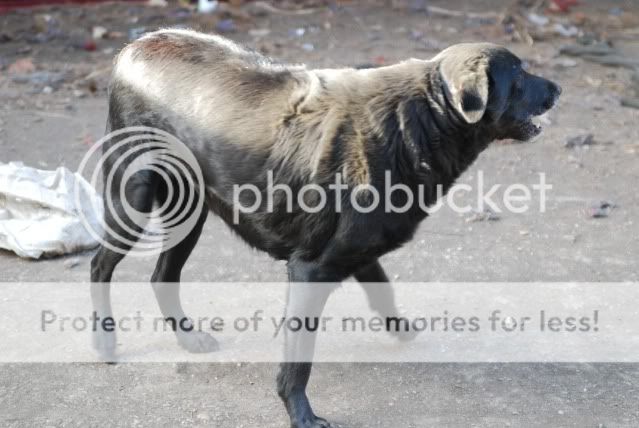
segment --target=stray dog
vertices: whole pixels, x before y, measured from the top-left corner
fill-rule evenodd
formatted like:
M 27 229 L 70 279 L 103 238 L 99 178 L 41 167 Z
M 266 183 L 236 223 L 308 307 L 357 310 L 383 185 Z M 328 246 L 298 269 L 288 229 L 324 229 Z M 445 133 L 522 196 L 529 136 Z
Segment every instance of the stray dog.
M 542 131 L 531 119 L 552 108 L 562 91 L 556 83 L 523 71 L 520 60 L 505 48 L 487 43 L 454 45 L 430 60 L 411 59 L 391 66 L 357 70 L 352 68 L 308 70 L 305 66 L 280 64 L 223 38 L 185 30 L 163 30 L 146 35 L 124 48 L 117 58 L 110 86 L 108 127 L 110 131 L 132 126 L 147 126 L 162 129 L 184 142 L 197 158 L 206 182 L 206 203 L 201 212 L 191 213 L 199 219 L 184 241 L 162 253 L 153 274 L 154 291 L 165 318 L 184 319 L 177 285 L 181 270 L 198 239 L 209 210 L 221 217 L 245 242 L 287 263 L 289 281 L 305 284 L 288 294 L 287 316 L 319 315 L 332 288 L 310 283 L 326 282 L 336 284 L 352 275 L 365 287 L 371 306 L 385 315 L 396 313 L 391 286 L 365 283 L 389 283 L 377 258 L 409 241 L 427 213 L 414 203 L 402 212 L 386 212 L 379 206 L 367 212 L 359 212 L 347 199 L 339 212 L 329 204 L 316 213 L 305 212 L 296 202 L 290 210 L 284 198 L 276 199 L 272 208 L 240 213 L 238 221 L 233 221 L 234 185 L 250 182 L 263 190 L 270 171 L 275 181 L 295 190 L 310 182 L 325 189 L 337 172 L 343 174 L 349 193 L 358 185 L 373 186 L 383 195 L 385 177 L 410 189 L 424 188 L 426 205 L 436 203 L 438 185 L 446 191 L 492 141 L 508 138 L 527 141 Z M 312 335 L 286 337 L 286 362 L 282 363 L 276 384 L 294 428 L 330 427 L 329 423 L 313 413 L 305 392 L 310 373 L 314 339 Z M 91 261 L 92 300 L 98 316 L 110 316 L 109 285 L 114 268 L 124 255 L 103 245 Z M 141 171 L 132 177 L 124 192 L 127 202 L 141 212 L 148 212 L 154 202 L 164 204 L 169 196 L 157 172 Z M 216 341 L 205 332 L 175 330 L 180 344 L 194 353 L 216 350 Z M 105 356 L 114 353 L 115 334 L 98 330 L 93 343 Z M 408 201 L 404 194 L 392 194 L 397 207 Z M 117 189 L 104 189 L 116 202 L 121 195 Z M 121 228 L 107 212 L 105 222 L 115 229 Z M 106 169 L 124 167 L 111 159 Z

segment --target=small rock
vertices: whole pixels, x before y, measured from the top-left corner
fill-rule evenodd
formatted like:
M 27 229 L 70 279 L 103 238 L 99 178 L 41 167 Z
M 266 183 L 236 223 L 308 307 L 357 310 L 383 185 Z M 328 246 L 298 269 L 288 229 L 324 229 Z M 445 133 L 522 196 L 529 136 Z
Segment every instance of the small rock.
M 608 217 L 613 209 L 616 208 L 616 205 L 607 201 L 603 201 L 598 204 L 590 208 L 589 214 L 591 218 L 604 218 Z
M 472 222 L 495 221 L 499 220 L 500 216 L 489 209 L 484 209 L 484 211 L 479 211 L 475 210 L 465 221 L 468 223 Z
M 218 21 L 216 25 L 216 30 L 221 33 L 227 33 L 234 32 L 236 31 L 236 27 L 234 21 L 231 19 L 224 19 L 219 21 Z
M 94 39 L 87 39 L 82 45 L 82 47 L 85 51 L 92 52 L 97 50 L 97 45 Z
M 216 0 L 199 0 L 198 3 L 198 12 L 203 13 L 211 13 L 215 11 L 217 9 L 218 5 L 218 1 Z
M 79 265 L 81 261 L 80 260 L 79 258 L 75 257 L 73 258 L 72 258 L 65 260 L 63 264 L 66 269 L 71 269 Z
M 100 39 L 105 38 L 108 33 L 108 31 L 105 27 L 99 26 L 94 26 L 92 30 L 92 37 L 97 40 Z
M 590 134 L 584 134 L 569 138 L 563 145 L 567 148 L 573 148 L 577 147 L 590 146 L 596 144 L 594 139 L 594 135 L 589 133 Z
M 8 70 L 7 70 L 9 74 L 22 74 L 31 73 L 35 71 L 35 67 L 31 58 L 22 58 L 9 65 Z
M 574 26 L 567 26 L 558 23 L 553 26 L 553 30 L 557 33 L 564 37 L 573 37 L 578 36 L 580 32 L 578 28 Z
M 302 45 L 302 49 L 308 52 L 310 52 L 314 50 L 315 48 L 313 44 L 309 43 L 305 43 Z
M 289 29 L 288 34 L 291 37 L 302 37 L 306 33 L 306 29 L 302 27 L 299 28 Z
M 552 60 L 550 64 L 555 68 L 559 69 L 566 68 L 572 68 L 577 66 L 578 62 L 575 60 L 568 58 L 557 58 Z
M 530 13 L 528 16 L 529 21 L 537 26 L 542 27 L 548 24 L 550 20 L 549 19 L 548 17 L 534 13 Z
M 411 0 L 408 9 L 412 12 L 424 12 L 428 13 L 428 2 L 425 0 Z
M 253 37 L 264 37 L 269 35 L 271 31 L 267 28 L 263 28 L 261 29 L 250 29 L 249 31 L 249 35 Z
M 148 30 L 144 27 L 137 27 L 133 28 L 128 29 L 128 37 L 129 41 L 134 41 L 138 39 L 144 35 L 147 31 Z

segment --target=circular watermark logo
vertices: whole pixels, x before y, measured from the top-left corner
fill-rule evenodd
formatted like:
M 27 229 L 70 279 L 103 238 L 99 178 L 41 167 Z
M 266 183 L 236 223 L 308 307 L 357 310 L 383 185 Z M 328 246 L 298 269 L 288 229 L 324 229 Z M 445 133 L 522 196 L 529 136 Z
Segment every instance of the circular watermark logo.
M 95 199 L 90 210 L 85 206 L 77 210 L 86 229 L 102 246 L 119 253 L 140 256 L 156 255 L 177 245 L 194 229 L 204 205 L 205 187 L 201 167 L 190 149 L 176 137 L 162 130 L 150 127 L 138 126 L 119 129 L 106 135 L 91 147 L 80 163 L 77 173 L 84 177 L 95 190 L 102 179 L 104 200 Z M 77 185 L 73 192 L 76 208 L 87 202 L 82 200 L 80 190 Z

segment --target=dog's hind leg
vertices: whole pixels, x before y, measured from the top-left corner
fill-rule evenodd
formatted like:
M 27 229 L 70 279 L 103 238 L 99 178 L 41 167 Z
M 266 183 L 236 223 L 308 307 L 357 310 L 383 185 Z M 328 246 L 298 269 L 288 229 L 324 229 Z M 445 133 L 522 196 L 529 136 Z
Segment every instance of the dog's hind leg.
M 290 284 L 287 298 L 286 317 L 288 321 L 294 317 L 307 323 L 304 328 L 296 332 L 285 330 L 285 362 L 281 364 L 280 371 L 277 378 L 278 393 L 285 405 L 291 420 L 291 427 L 296 428 L 331 428 L 330 423 L 314 414 L 311 407 L 306 394 L 306 388 L 310 375 L 315 345 L 316 331 L 324 306 L 329 295 L 343 278 L 333 275 L 311 263 L 290 261 L 288 267 Z
M 109 361 L 114 359 L 116 343 L 116 332 L 103 329 L 103 320 L 112 317 L 112 313 L 110 297 L 110 282 L 115 268 L 138 239 L 143 230 L 142 219 L 131 219 L 120 199 L 120 190 L 118 185 L 113 185 L 111 189 L 105 189 L 105 198 L 110 191 L 113 209 L 106 208 L 104 222 L 106 228 L 103 238 L 103 243 L 91 261 L 91 296 L 94 312 L 98 320 L 92 337 L 93 345 L 102 359 Z M 128 204 L 140 214 L 151 212 L 157 177 L 153 172 L 143 171 L 133 175 L 127 182 L 124 189 L 124 193 Z M 126 230 L 123 224 L 131 229 Z
M 391 283 L 378 260 L 355 272 L 354 276 L 360 283 L 366 293 L 370 308 L 378 313 L 385 319 L 389 318 L 400 317 L 395 301 L 395 294 Z M 416 338 L 416 331 L 409 329 L 409 331 L 389 331 L 402 341 L 408 341 Z
M 200 236 L 208 214 L 208 208 L 205 203 L 200 212 L 196 212 L 194 207 L 186 216 L 198 216 L 197 221 L 191 231 L 176 245 L 162 252 L 158 261 L 151 279 L 154 292 L 164 318 L 174 329 L 179 345 L 185 349 L 195 353 L 211 352 L 218 349 L 218 345 L 215 339 L 208 333 L 195 330 L 190 319 L 185 314 L 180 301 L 180 282 L 181 271 L 197 242 Z M 172 209 L 174 205 L 169 205 L 168 211 Z

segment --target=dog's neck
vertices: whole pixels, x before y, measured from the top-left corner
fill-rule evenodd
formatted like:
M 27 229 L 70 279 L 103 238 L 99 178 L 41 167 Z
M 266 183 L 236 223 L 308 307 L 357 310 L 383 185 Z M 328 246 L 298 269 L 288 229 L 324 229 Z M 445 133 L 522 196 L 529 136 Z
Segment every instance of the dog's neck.
M 468 124 L 456 110 L 445 94 L 443 81 L 438 70 L 437 62 L 412 60 L 392 66 L 393 73 L 386 73 L 381 69 L 380 77 L 385 84 L 380 90 L 378 97 L 372 97 L 368 105 L 371 128 L 380 138 L 392 171 L 394 165 L 402 165 L 392 172 L 398 180 L 407 184 L 415 184 L 426 183 L 443 186 L 445 192 L 488 145 L 493 139 L 482 124 Z

